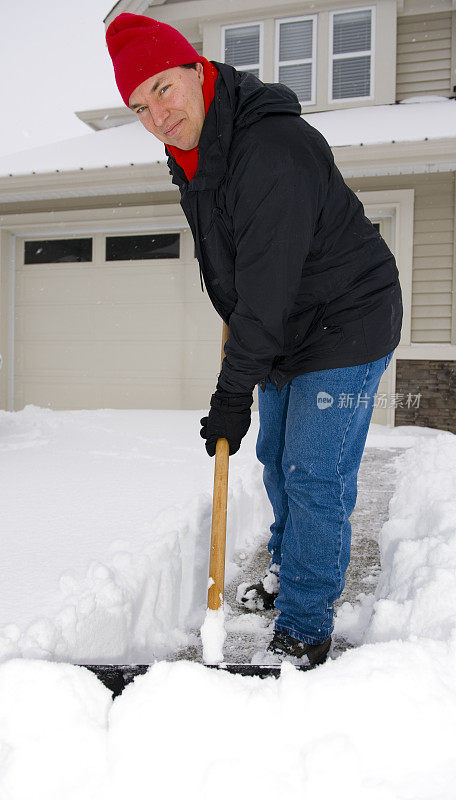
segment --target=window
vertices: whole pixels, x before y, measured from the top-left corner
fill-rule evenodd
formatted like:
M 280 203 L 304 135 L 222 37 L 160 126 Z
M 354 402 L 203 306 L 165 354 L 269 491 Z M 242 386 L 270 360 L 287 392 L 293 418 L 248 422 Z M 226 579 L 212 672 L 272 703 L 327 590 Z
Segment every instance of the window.
M 222 60 L 226 63 L 234 66 L 237 70 L 250 72 L 261 79 L 262 73 L 262 52 L 263 50 L 262 39 L 263 28 L 261 23 L 249 23 L 233 26 L 222 26 Z
M 68 263 L 81 262 L 92 262 L 92 238 L 75 238 L 73 239 L 63 239 L 32 241 L 24 241 L 24 264 Z
M 179 258 L 180 254 L 180 237 L 178 233 L 160 234 L 117 236 L 110 236 L 106 237 L 106 261 L 118 261 Z
M 374 8 L 345 12 L 331 12 L 330 21 L 330 91 L 329 95 L 331 100 L 341 100 L 372 96 L 373 84 L 372 66 L 373 62 L 373 34 Z
M 285 84 L 295 92 L 301 104 L 308 104 L 315 103 L 316 64 L 316 16 L 281 19 L 276 21 L 276 42 L 277 52 L 275 80 Z

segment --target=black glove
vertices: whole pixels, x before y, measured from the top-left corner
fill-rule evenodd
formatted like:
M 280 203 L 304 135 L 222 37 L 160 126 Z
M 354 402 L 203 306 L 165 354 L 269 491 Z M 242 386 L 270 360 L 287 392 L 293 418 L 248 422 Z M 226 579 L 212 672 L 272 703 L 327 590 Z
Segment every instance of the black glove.
M 206 449 L 209 456 L 214 456 L 218 438 L 226 438 L 229 443 L 229 454 L 232 455 L 239 450 L 242 439 L 248 431 L 251 420 L 250 408 L 253 402 L 253 393 L 232 395 L 217 389 L 211 397 L 209 415 L 200 420 L 202 427 L 200 434 L 202 438 L 206 440 Z

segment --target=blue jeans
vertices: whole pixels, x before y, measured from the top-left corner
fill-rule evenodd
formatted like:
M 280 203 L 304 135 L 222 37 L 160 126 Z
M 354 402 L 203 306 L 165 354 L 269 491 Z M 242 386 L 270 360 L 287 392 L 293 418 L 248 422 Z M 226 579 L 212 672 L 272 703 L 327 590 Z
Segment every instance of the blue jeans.
M 280 611 L 275 627 L 302 641 L 315 644 L 325 641 L 333 631 L 333 603 L 341 596 L 345 583 L 345 573 L 350 560 L 351 528 L 349 519 L 355 506 L 357 495 L 357 476 L 366 440 L 379 381 L 394 352 L 376 361 L 357 366 L 316 371 L 295 377 L 284 386 L 280 395 L 268 378 L 265 392 L 258 390 L 260 427 L 256 448 L 257 457 L 264 466 L 263 480 L 274 514 L 269 545 L 272 563 L 280 565 L 280 590 L 274 606 Z

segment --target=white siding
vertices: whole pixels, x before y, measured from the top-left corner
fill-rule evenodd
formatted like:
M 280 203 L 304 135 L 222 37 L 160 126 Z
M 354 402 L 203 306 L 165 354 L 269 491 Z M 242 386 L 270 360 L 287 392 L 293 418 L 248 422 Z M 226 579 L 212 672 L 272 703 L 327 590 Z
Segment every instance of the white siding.
M 415 205 L 413 273 L 412 308 L 412 342 L 451 342 L 451 318 L 454 226 L 454 176 L 450 174 L 421 176 L 416 185 Z
M 433 14 L 398 17 L 397 24 L 397 56 L 396 93 L 398 101 L 419 94 L 437 94 L 448 97 L 452 91 L 451 72 L 451 13 L 431 13 Z
M 412 307 L 411 340 L 415 343 L 451 343 L 453 254 L 454 240 L 455 177 L 453 173 L 435 173 L 433 174 L 350 179 L 346 181 L 355 190 L 370 190 L 411 188 L 415 189 L 414 221 Z

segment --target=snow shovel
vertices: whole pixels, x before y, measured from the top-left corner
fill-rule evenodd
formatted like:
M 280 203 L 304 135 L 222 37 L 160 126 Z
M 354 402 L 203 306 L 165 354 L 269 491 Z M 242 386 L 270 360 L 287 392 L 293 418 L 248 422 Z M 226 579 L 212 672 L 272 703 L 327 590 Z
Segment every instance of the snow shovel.
M 203 659 L 206 666 L 246 676 L 280 676 L 280 666 L 265 666 L 242 663 L 227 663 L 223 661 L 222 649 L 225 636 L 223 608 L 224 595 L 225 562 L 229 453 L 229 444 L 226 438 L 220 438 L 216 443 L 210 555 L 208 596 L 206 618 L 201 630 L 203 645 Z M 225 356 L 224 347 L 229 335 L 229 329 L 224 321 L 222 334 L 221 367 Z M 216 639 L 215 643 L 210 639 Z
M 217 440 L 215 458 L 213 502 L 208 595 L 206 618 L 201 630 L 203 645 L 203 659 L 205 666 L 245 676 L 270 677 L 280 677 L 281 665 L 258 665 L 243 663 L 227 663 L 223 661 L 222 649 L 225 637 L 223 628 L 224 618 L 223 614 L 227 507 L 229 459 L 229 442 L 224 438 Z M 229 335 L 229 327 L 223 322 L 221 357 L 221 367 L 225 356 L 224 347 Z M 298 670 L 307 670 L 308 666 L 297 666 Z M 219 639 L 214 648 L 211 638 Z M 215 655 L 214 661 L 210 658 Z M 205 642 L 206 636 L 209 642 Z
M 229 459 L 229 444 L 226 438 L 221 438 L 216 442 L 213 499 L 208 596 L 206 619 L 202 629 L 204 665 L 208 667 L 246 676 L 257 676 L 262 678 L 270 676 L 280 677 L 281 665 L 255 665 L 243 663 L 225 663 L 221 654 L 224 639 L 223 616 L 227 506 Z M 114 697 L 120 694 L 128 683 L 132 681 L 136 675 L 145 674 L 152 664 L 110 665 L 84 665 L 83 666 L 95 673 L 100 680 L 113 692 Z M 229 334 L 229 327 L 223 322 L 221 364 L 224 357 L 224 347 Z M 216 658 L 212 659 L 213 643 L 211 639 L 219 638 L 218 652 Z

